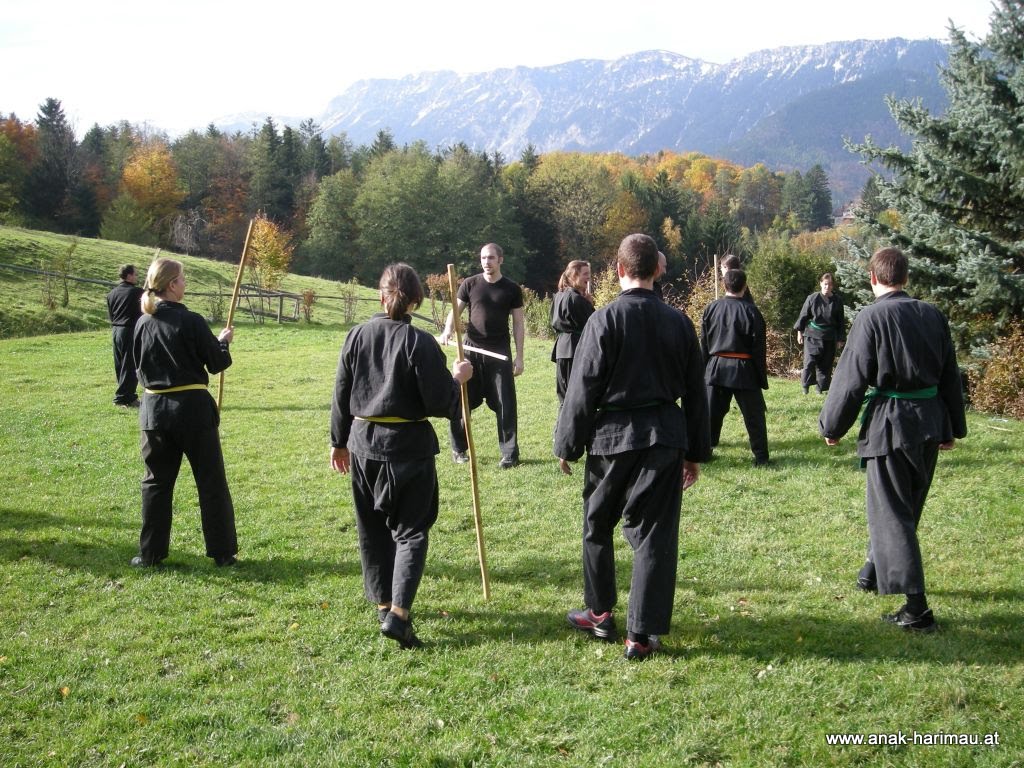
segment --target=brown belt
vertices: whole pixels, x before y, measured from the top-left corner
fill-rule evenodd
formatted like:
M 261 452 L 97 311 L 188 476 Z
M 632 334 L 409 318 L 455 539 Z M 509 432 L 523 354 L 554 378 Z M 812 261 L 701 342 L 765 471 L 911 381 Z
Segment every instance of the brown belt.
M 713 354 L 719 357 L 726 358 L 748 360 L 753 359 L 751 354 L 740 352 L 717 352 Z

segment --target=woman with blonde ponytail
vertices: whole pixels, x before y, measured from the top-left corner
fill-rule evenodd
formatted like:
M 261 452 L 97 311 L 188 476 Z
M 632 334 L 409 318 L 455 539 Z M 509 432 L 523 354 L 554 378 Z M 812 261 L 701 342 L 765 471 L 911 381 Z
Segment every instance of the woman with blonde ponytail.
M 381 633 L 408 649 L 422 645 L 413 631 L 410 611 L 425 565 L 429 532 L 438 515 L 439 502 L 435 458 L 440 448 L 428 416 L 458 418 L 460 411 L 460 385 L 473 375 L 471 363 L 455 361 L 449 374 L 445 355 L 432 335 L 411 325 L 410 313 L 423 301 L 423 291 L 417 273 L 405 263 L 388 265 L 380 280 L 380 300 L 384 311 L 349 332 L 340 355 L 331 413 L 331 467 L 340 473 L 350 474 L 366 598 L 377 605 Z
M 135 362 L 144 392 L 140 409 L 141 451 L 145 472 L 142 484 L 142 525 L 139 554 L 130 561 L 133 567 L 150 567 L 158 564 L 168 556 L 171 530 L 173 492 L 183 456 L 189 459 L 197 487 L 206 553 L 219 567 L 236 563 L 237 545 L 233 505 L 226 479 L 218 431 L 219 417 L 216 403 L 208 391 L 209 375 L 225 370 L 232 362 L 228 346 L 233 337 L 233 328 L 225 328 L 215 337 L 204 319 L 181 304 L 186 286 L 183 264 L 170 258 L 158 258 L 149 266 L 141 302 L 143 313 L 136 326 L 133 348 Z

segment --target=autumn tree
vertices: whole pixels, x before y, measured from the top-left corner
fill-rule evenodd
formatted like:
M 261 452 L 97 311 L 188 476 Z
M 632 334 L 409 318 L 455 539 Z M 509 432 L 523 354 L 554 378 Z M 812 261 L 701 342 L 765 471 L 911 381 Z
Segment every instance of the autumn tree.
M 169 148 L 163 141 L 152 141 L 139 147 L 126 166 L 122 175 L 122 189 L 135 200 L 139 207 L 153 222 L 161 232 L 167 232 L 172 218 L 184 196 L 178 182 L 177 170 Z
M 281 282 L 288 272 L 294 249 L 289 240 L 289 236 L 272 221 L 261 213 L 255 218 L 249 246 L 247 262 L 250 276 L 254 284 L 266 290 L 275 291 L 280 288 Z

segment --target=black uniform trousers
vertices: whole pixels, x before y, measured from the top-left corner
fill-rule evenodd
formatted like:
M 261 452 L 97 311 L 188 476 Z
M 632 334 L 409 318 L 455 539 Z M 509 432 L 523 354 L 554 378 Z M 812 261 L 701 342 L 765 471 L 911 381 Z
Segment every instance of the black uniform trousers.
M 719 444 L 723 421 L 730 408 L 731 400 L 734 396 L 741 412 L 748 436 L 750 447 L 756 461 L 761 462 L 768 461 L 769 457 L 766 421 L 766 406 L 762 390 L 758 389 L 749 390 L 732 388 L 708 384 L 708 405 L 712 448 Z
M 560 358 L 555 360 L 556 366 L 556 394 L 558 398 L 559 404 L 563 403 L 573 363 L 573 358 Z
M 519 460 L 519 450 L 517 438 L 517 404 L 513 368 L 510 351 L 504 350 L 510 359 L 504 361 L 471 352 L 466 352 L 466 359 L 473 364 L 473 376 L 467 383 L 469 406 L 472 411 L 485 401 L 496 416 L 499 447 L 502 457 L 513 460 Z M 468 451 L 464 421 L 460 407 L 459 418 L 450 420 L 450 437 L 452 450 L 458 452 Z
M 134 327 L 126 326 L 113 326 L 112 331 L 114 366 L 117 383 L 115 394 L 113 401 L 115 405 L 128 405 L 138 399 L 137 392 L 138 381 L 132 352 Z
M 430 528 L 438 518 L 439 498 L 434 457 L 404 461 L 378 461 L 351 454 L 352 485 L 365 595 L 369 601 L 379 604 L 389 603 L 410 610 L 425 568 Z
M 217 427 L 207 429 L 141 430 L 141 453 L 145 468 L 142 484 L 142 526 L 139 552 L 144 561 L 154 563 L 162 560 L 168 555 L 171 532 L 173 493 L 183 454 L 188 458 L 197 486 L 203 534 L 208 558 L 226 558 L 237 554 L 237 541 L 233 505 L 226 478 L 222 453 Z
M 679 524 L 684 453 L 682 449 L 656 446 L 605 456 L 588 454 L 585 467 L 583 537 L 584 603 L 597 614 L 612 610 L 617 600 L 613 536 L 616 525 L 622 519 L 624 535 L 634 552 L 628 609 L 627 630 L 638 633 L 662 635 L 669 632 L 672 613 L 677 569 Z
M 815 382 L 819 393 L 824 393 L 830 388 L 837 344 L 835 340 L 828 340 L 804 335 L 804 346 L 803 367 L 801 375 L 801 384 L 806 391 Z
M 937 462 L 938 444 L 933 442 L 895 450 L 887 455 L 865 459 L 866 480 L 866 505 L 869 534 L 868 558 L 875 566 L 879 594 L 925 594 L 923 565 L 917 530 Z

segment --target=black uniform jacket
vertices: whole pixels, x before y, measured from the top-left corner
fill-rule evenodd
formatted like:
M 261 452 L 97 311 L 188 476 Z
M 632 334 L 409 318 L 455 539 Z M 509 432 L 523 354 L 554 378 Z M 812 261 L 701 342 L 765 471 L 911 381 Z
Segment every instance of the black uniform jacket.
M 700 353 L 693 324 L 683 313 L 665 304 L 650 289 L 634 288 L 622 292 L 614 301 L 598 310 L 587 322 L 577 349 L 569 383 L 554 434 L 554 455 L 572 461 L 580 459 L 585 449 L 592 455 L 610 455 L 659 445 L 684 449 L 687 461 L 705 462 L 710 456 L 710 436 Z
M 412 326 L 408 315 L 402 320 L 392 320 L 385 314 L 379 313 L 349 332 L 340 354 L 331 413 L 331 446 L 338 448 L 345 447 L 361 457 L 381 461 L 398 461 L 429 458 L 440 452 L 433 426 L 425 419 L 430 416 L 451 418 L 457 415 L 460 404 L 460 390 L 448 369 L 446 357 L 433 336 Z M 381 423 L 354 418 L 397 417 L 408 421 Z
M 702 320 L 702 346 L 705 364 L 705 380 L 706 384 L 740 390 L 767 389 L 766 340 L 765 322 L 759 310 L 753 303 L 742 298 L 727 296 L 711 303 L 705 310 Z M 750 355 L 750 359 L 739 359 L 731 357 L 720 357 L 717 353 L 737 353 Z
M 936 385 L 939 395 L 929 399 L 905 399 L 883 396 L 873 397 L 866 405 L 867 412 L 858 440 L 858 455 L 864 458 L 885 455 L 895 449 L 931 442 L 946 442 L 967 434 L 961 378 L 946 318 L 933 306 L 898 291 L 883 295 L 859 312 L 853 324 L 819 419 L 819 429 L 823 438 L 840 439 L 855 423 L 869 387 L 906 393 Z
M 843 303 L 840 297 L 834 293 L 827 298 L 819 292 L 815 292 L 807 297 L 802 307 L 797 320 L 793 328 L 810 338 L 818 338 L 828 341 L 846 341 L 845 315 Z M 827 330 L 822 331 L 810 325 L 811 321 Z
M 592 304 L 577 290 L 571 287 L 554 294 L 552 301 L 550 325 L 558 334 L 552 351 L 551 360 L 573 358 L 583 327 L 595 310 Z
M 142 313 L 141 304 L 142 289 L 130 283 L 122 281 L 106 295 L 109 319 L 112 325 L 133 328 Z
M 161 301 L 153 314 L 142 316 L 135 327 L 133 353 L 140 383 L 147 389 L 158 390 L 192 384 L 209 385 L 209 373 L 216 374 L 228 368 L 232 362 L 227 343 L 219 342 L 202 316 L 189 310 L 180 302 Z M 181 392 L 144 396 L 140 410 L 140 425 L 143 430 L 182 428 L 191 429 L 209 428 L 220 423 L 216 403 L 207 391 L 190 390 Z

